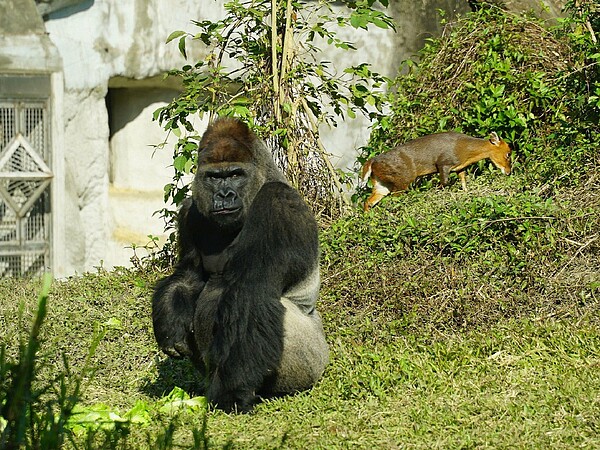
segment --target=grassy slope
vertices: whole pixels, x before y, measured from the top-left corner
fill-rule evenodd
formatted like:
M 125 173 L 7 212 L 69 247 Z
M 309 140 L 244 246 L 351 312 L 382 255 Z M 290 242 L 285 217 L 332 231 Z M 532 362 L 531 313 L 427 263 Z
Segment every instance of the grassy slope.
M 311 392 L 267 402 L 258 407 L 255 414 L 240 416 L 209 412 L 207 437 L 217 449 L 231 441 L 235 448 L 545 448 L 600 447 L 600 340 L 599 327 L 600 273 L 598 170 L 592 170 L 586 184 L 557 195 L 547 212 L 553 215 L 533 242 L 512 243 L 520 251 L 502 255 L 503 242 L 493 242 L 486 251 L 444 256 L 444 245 L 437 249 L 430 228 L 401 228 L 408 216 L 443 232 L 444 221 L 435 222 L 448 211 L 461 211 L 474 199 L 500 192 L 520 205 L 530 205 L 510 190 L 511 179 L 483 175 L 470 183 L 470 192 L 464 194 L 457 185 L 444 190 L 410 191 L 406 196 L 391 198 L 367 215 L 357 214 L 336 227 L 323 232 L 323 283 L 321 304 L 332 360 L 321 382 Z M 84 385 L 84 405 L 106 404 L 123 412 L 142 399 L 151 405 L 177 385 L 198 396 L 197 375 L 186 362 L 168 360 L 158 352 L 152 336 L 149 297 L 156 274 L 112 273 L 91 274 L 54 284 L 49 301 L 49 315 L 43 328 L 45 365 L 40 368 L 41 379 L 49 379 L 61 366 L 60 353 L 64 351 L 76 372 L 82 365 L 97 322 L 108 331 L 94 358 L 95 376 Z M 0 285 L 0 339 L 13 353 L 35 309 L 38 283 L 1 280 Z M 127 443 L 133 448 L 156 440 L 169 418 L 153 410 L 153 425 L 135 428 Z M 175 443 L 188 447 L 192 442 L 192 430 L 202 428 L 202 413 L 185 413 L 176 420 Z M 418 235 L 423 246 L 408 246 L 403 242 Z M 25 302 L 24 323 L 17 321 L 20 302 Z M 518 270 L 506 269 L 507 256 Z M 486 229 L 469 237 L 475 241 Z M 373 245 L 390 238 L 375 251 Z M 552 245 L 543 242 L 549 235 Z

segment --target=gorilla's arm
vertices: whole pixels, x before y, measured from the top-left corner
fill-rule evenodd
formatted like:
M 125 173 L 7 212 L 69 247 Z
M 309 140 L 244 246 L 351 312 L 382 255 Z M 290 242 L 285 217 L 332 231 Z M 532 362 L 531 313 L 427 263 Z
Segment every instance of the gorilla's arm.
M 205 284 L 200 254 L 193 240 L 193 233 L 201 233 L 201 226 L 198 213 L 191 199 L 186 199 L 182 205 L 178 217 L 179 258 L 173 274 L 159 281 L 155 288 L 152 300 L 152 314 L 155 337 L 159 346 L 167 355 L 177 358 L 191 355 L 190 345 L 188 341 L 192 325 L 196 302 Z
M 210 364 L 215 369 L 208 394 L 209 400 L 218 404 L 220 408 L 250 410 L 257 399 L 256 393 L 274 375 L 282 354 L 284 330 L 283 326 L 284 308 L 280 300 L 285 291 L 312 273 L 318 264 L 318 229 L 313 215 L 298 193 L 291 187 L 279 181 L 264 184 L 254 200 L 236 244 L 235 250 L 224 271 L 223 278 L 224 292 L 216 313 L 215 333 L 209 355 Z

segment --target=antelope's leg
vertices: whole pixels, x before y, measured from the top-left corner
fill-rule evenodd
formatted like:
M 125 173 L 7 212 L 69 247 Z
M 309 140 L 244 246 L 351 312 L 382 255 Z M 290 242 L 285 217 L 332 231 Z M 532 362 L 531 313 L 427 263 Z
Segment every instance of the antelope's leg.
M 375 180 L 373 180 L 373 188 L 372 192 L 370 196 L 367 200 L 364 205 L 364 211 L 368 211 L 372 206 L 376 205 L 379 201 L 390 193 L 390 190 Z

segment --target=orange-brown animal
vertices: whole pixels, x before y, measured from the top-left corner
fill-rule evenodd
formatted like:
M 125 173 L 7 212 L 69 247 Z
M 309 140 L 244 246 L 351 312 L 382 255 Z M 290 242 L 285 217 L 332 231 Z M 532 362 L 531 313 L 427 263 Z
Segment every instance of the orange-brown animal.
M 462 186 L 466 191 L 466 182 L 464 168 L 482 159 L 490 158 L 494 165 L 507 175 L 511 173 L 510 148 L 506 141 L 501 140 L 495 132 L 491 133 L 489 139 L 481 139 L 454 132 L 445 132 L 424 136 L 404 143 L 387 152 L 377 155 L 366 162 L 362 169 L 362 178 L 364 182 L 370 178 L 373 188 L 370 196 L 363 206 L 366 212 L 388 194 L 407 190 L 408 186 L 419 176 L 435 173 L 439 173 L 441 184 L 446 186 L 450 172 L 458 172 Z

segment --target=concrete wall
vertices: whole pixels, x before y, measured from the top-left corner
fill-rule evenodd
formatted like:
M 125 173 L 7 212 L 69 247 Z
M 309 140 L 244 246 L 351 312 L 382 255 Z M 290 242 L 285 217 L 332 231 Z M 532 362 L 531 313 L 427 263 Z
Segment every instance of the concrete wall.
M 110 233 L 109 246 L 104 262 L 104 266 L 124 265 L 132 255 L 131 244 L 144 245 L 149 241 L 148 235 L 162 237 L 164 230 L 164 221 L 159 214 L 152 214 L 165 207 L 163 188 L 167 183 L 171 182 L 174 171 L 172 167 L 173 139 L 169 139 L 158 123 L 149 121 L 156 109 L 172 100 L 179 92 L 168 88 L 121 87 L 109 89 L 107 100 L 110 130 L 108 172 L 109 183 L 108 202 L 108 232 Z M 139 257 L 147 253 L 142 248 L 135 251 Z M 206 125 L 197 121 L 198 130 L 204 129 Z M 167 138 L 167 144 L 162 148 L 156 147 Z
M 65 85 L 64 104 L 64 153 L 66 172 L 66 234 L 69 238 L 66 247 L 67 273 L 80 273 L 101 265 L 108 268 L 118 265 L 128 265 L 132 251 L 125 248 L 132 244 L 143 245 L 148 242 L 147 234 L 162 235 L 162 222 L 151 214 L 163 206 L 162 193 L 165 180 L 169 181 L 171 172 L 164 151 L 154 160 L 149 145 L 161 143 L 165 137 L 156 123 L 151 121 L 154 109 L 170 100 L 174 94 L 159 75 L 174 67 L 180 67 L 184 62 L 175 45 L 165 45 L 166 37 L 176 29 L 191 29 L 190 20 L 217 18 L 221 10 L 220 2 L 200 2 L 184 0 L 138 0 L 124 2 L 120 0 L 86 0 L 68 8 L 49 14 L 45 24 L 50 38 L 59 50 L 63 60 Z M 106 101 L 111 80 L 128 80 L 129 93 L 117 99 L 109 112 Z M 137 85 L 142 88 L 138 93 L 148 94 L 148 98 L 134 99 Z M 118 129 L 111 135 L 110 120 Z M 111 154 L 113 163 L 112 169 L 115 183 L 111 183 Z M 131 124 L 123 123 L 124 118 L 131 118 Z

